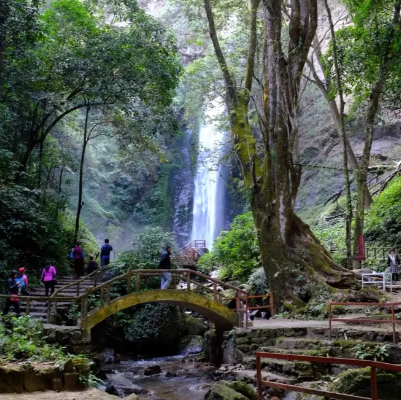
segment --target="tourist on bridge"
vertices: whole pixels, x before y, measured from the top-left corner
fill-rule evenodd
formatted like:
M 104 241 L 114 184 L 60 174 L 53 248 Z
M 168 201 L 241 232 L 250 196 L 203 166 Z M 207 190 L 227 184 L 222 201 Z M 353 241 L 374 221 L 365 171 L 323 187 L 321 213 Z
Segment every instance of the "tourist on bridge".
M 162 253 L 161 256 L 158 266 L 159 269 L 166 270 L 171 270 L 171 264 L 170 255 L 172 251 L 171 246 L 168 245 Z M 171 282 L 171 272 L 163 272 L 161 278 L 161 289 L 167 289 L 169 286 Z
M 398 282 L 400 277 L 400 260 L 397 254 L 395 254 L 395 249 L 391 249 L 388 259 L 388 265 L 392 274 L 392 281 L 394 282 Z
M 3 316 L 7 315 L 11 306 L 11 304 L 14 308 L 16 315 L 18 316 L 20 315 L 19 302 L 18 291 L 19 293 L 19 285 L 16 280 L 17 278 L 17 271 L 13 270 L 10 275 L 7 282 L 8 286 L 8 288 L 7 295 L 11 295 L 12 297 L 11 298 L 7 298 L 4 310 L 3 311 Z
M 77 241 L 75 245 L 72 249 L 71 256 L 70 256 L 74 261 L 74 267 L 76 279 L 78 279 L 84 275 L 84 260 L 85 254 L 83 250 L 80 246 L 80 243 Z
M 110 261 L 110 254 L 112 250 L 113 252 L 113 248 L 109 243 L 109 239 L 105 239 L 105 243 L 101 248 L 101 255 L 100 253 L 101 261 L 101 267 L 103 267 L 109 265 Z
M 49 296 L 49 289 L 50 291 L 50 295 L 54 294 L 55 289 L 56 277 L 56 271 L 55 267 L 51 265 L 51 263 L 48 259 L 45 263 L 45 266 L 42 272 L 41 280 L 42 282 L 45 286 L 45 297 Z

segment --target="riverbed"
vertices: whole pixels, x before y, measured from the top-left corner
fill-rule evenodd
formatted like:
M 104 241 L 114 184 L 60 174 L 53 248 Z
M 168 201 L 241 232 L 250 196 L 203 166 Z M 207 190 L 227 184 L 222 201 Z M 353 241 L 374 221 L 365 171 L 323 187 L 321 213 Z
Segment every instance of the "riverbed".
M 180 400 L 203 400 L 213 381 L 208 372 L 203 370 L 204 365 L 198 363 L 185 361 L 184 357 L 180 356 L 168 357 L 141 360 L 136 360 L 122 359 L 119 363 L 107 364 L 101 369 L 107 375 L 106 384 L 114 384 L 119 392 L 120 397 L 128 392 L 114 383 L 119 381 L 123 383 L 128 379 L 133 384 L 139 386 L 141 393 L 137 393 L 140 398 L 147 399 Z M 160 366 L 161 372 L 150 376 L 145 376 L 145 370 L 155 366 Z M 101 388 L 105 390 L 106 386 Z

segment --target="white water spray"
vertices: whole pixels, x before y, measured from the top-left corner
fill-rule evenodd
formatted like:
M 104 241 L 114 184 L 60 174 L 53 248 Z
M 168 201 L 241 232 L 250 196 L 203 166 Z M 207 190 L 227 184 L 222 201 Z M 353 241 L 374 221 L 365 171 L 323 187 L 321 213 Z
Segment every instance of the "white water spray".
M 225 133 L 218 129 L 211 121 L 201 126 L 199 134 L 199 144 L 200 152 L 198 158 L 197 169 L 194 183 L 195 187 L 194 198 L 193 217 L 192 232 L 191 236 L 192 240 L 201 239 L 205 239 L 207 247 L 211 248 L 213 242 L 225 224 L 225 196 L 226 190 L 223 177 L 225 174 L 224 167 L 218 164 L 218 162 L 222 154 Z

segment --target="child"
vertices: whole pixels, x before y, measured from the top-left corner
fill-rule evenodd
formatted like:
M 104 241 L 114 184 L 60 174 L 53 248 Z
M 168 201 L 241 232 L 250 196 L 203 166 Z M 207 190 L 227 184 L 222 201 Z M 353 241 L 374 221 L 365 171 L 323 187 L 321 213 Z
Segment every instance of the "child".
M 21 293 L 24 296 L 30 296 L 30 295 L 27 289 L 28 289 L 28 279 L 26 274 L 25 273 L 25 269 L 26 268 L 22 267 L 20 269 L 19 267 L 19 272 L 17 276 L 17 282 L 20 283 Z
M 89 261 L 87 269 L 87 273 L 88 275 L 98 269 L 98 263 L 95 261 L 93 256 L 90 256 L 89 259 L 91 261 Z

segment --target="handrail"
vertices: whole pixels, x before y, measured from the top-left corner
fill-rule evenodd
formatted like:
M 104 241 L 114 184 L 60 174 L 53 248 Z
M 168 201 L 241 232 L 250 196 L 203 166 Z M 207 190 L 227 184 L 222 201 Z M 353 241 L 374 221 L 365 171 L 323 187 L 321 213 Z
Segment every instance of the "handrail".
M 108 267 L 97 269 L 88 275 L 85 276 L 78 280 L 76 280 L 68 284 L 61 287 L 54 292 L 50 297 L 54 297 L 59 293 L 64 290 L 73 286 L 77 286 L 77 292 L 79 296 L 79 284 L 90 278 L 95 275 L 102 273 L 107 270 L 114 268 L 118 268 L 114 266 L 108 266 Z M 96 285 L 96 280 L 95 278 L 95 287 Z
M 141 277 L 159 275 L 167 272 L 172 274 L 174 288 L 176 285 L 176 278 L 187 282 L 186 290 L 191 290 L 191 284 L 198 286 L 213 294 L 214 300 L 221 303 L 228 300 L 222 297 L 221 292 L 218 292 L 218 286 L 235 290 L 236 294 L 236 311 L 240 312 L 240 300 L 246 298 L 248 294 L 245 290 L 239 288 L 189 269 L 145 269 L 131 270 L 95 287 L 87 289 L 86 293 L 81 298 L 82 303 L 81 320 L 89 315 L 87 314 L 94 311 L 94 310 L 89 311 L 88 302 L 89 296 L 100 292 L 100 305 L 96 309 L 106 304 L 108 305 L 112 301 L 111 296 L 111 289 L 114 283 L 124 280 L 127 280 L 127 292 L 130 293 L 132 284 L 131 278 L 136 276 L 136 291 L 139 292 L 140 288 Z M 193 275 L 214 284 L 212 289 L 202 284 L 191 279 L 192 274 Z
M 396 344 L 396 324 L 401 324 L 401 320 L 397 320 L 395 313 L 395 306 L 400 306 L 401 302 L 381 303 L 363 303 L 341 302 L 328 302 L 328 308 L 329 330 L 329 337 L 331 340 L 332 332 L 332 322 L 334 321 L 346 323 L 349 322 L 355 323 L 361 322 L 376 323 L 380 324 L 385 323 L 391 323 L 393 326 L 393 343 Z M 376 319 L 359 319 L 337 318 L 332 318 L 332 306 L 372 306 L 387 307 L 391 307 L 391 319 L 380 320 Z
M 257 381 L 258 399 L 263 400 L 263 394 L 262 390 L 264 386 L 285 390 L 321 396 L 325 398 L 344 400 L 378 400 L 377 373 L 377 369 L 389 370 L 396 372 L 401 372 L 401 365 L 390 364 L 388 363 L 368 360 L 350 359 L 331 357 L 313 356 L 289 354 L 284 354 L 261 352 L 256 352 Z M 370 367 L 371 373 L 371 399 L 364 397 L 352 395 L 335 393 L 317 389 L 302 387 L 294 385 L 265 381 L 262 379 L 261 364 L 261 358 L 283 359 L 290 361 L 299 361 L 329 364 L 335 364 L 350 365 L 362 367 Z
M 244 311 L 246 316 L 245 323 L 245 328 L 248 328 L 248 321 L 249 317 L 248 312 L 249 310 L 264 309 L 269 308 L 271 311 L 271 317 L 275 316 L 274 315 L 274 302 L 273 293 L 271 292 L 264 295 L 258 295 L 248 296 L 250 295 L 243 296 L 239 296 L 239 299 L 245 299 L 245 311 Z M 255 306 L 249 307 L 249 299 L 253 299 L 251 298 L 269 298 L 269 305 Z

